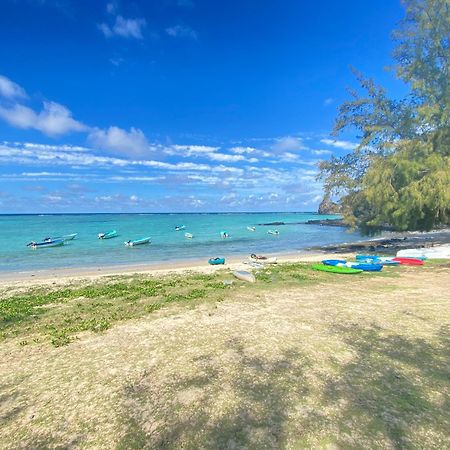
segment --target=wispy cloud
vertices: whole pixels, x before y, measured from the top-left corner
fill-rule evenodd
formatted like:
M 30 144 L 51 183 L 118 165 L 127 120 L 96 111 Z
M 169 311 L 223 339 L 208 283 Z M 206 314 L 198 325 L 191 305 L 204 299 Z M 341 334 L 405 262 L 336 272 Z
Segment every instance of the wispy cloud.
M 329 97 L 324 100 L 324 106 L 328 106 L 334 103 L 335 101 L 335 99 L 331 97 Z
M 166 32 L 169 36 L 177 38 L 188 38 L 196 40 L 198 39 L 198 35 L 196 31 L 191 28 L 187 26 L 180 25 L 176 25 L 171 27 L 166 28 Z
M 24 89 L 16 83 L 4 76 L 0 75 L 0 97 L 3 97 L 7 99 L 20 99 L 27 98 L 27 95 Z
M 127 38 L 143 39 L 143 29 L 145 28 L 147 21 L 143 18 L 125 18 L 120 15 L 116 16 L 114 24 L 110 25 L 103 23 L 99 23 L 98 27 L 105 37 L 110 38 L 116 36 Z
M 342 140 L 322 139 L 320 142 L 327 145 L 337 148 L 347 150 L 352 150 L 358 147 L 358 144 L 348 141 Z
M 272 147 L 273 150 L 279 152 L 289 152 L 302 150 L 307 149 L 300 138 L 289 136 L 285 136 L 287 137 L 278 138 L 275 142 Z

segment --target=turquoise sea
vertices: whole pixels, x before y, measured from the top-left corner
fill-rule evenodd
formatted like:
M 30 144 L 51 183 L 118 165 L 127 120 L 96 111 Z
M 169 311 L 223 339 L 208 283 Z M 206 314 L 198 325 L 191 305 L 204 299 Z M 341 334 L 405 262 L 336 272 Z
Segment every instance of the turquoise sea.
M 145 264 L 175 260 L 208 259 L 212 257 L 256 253 L 285 253 L 298 251 L 310 246 L 359 240 L 360 233 L 348 233 L 344 228 L 304 224 L 307 220 L 337 217 L 311 213 L 226 213 L 206 214 L 77 214 L 37 215 L 0 215 L 0 271 L 27 271 L 57 268 L 92 267 L 133 264 Z M 60 247 L 33 250 L 25 245 L 31 241 L 40 241 L 46 237 L 53 237 L 78 232 L 77 238 Z M 126 247 L 123 241 L 151 236 L 152 244 L 138 247 Z M 119 237 L 108 240 L 98 240 L 97 234 L 116 229 Z M 285 221 L 286 225 L 276 226 L 261 226 L 257 224 Z M 270 229 L 278 229 L 280 233 L 277 237 L 266 233 Z M 227 240 L 220 237 L 220 231 L 226 231 L 230 236 Z M 191 241 L 184 237 L 186 231 L 195 235 Z M 186 230 L 175 231 L 176 225 L 186 225 Z M 248 231 L 246 226 L 256 226 L 256 232 Z

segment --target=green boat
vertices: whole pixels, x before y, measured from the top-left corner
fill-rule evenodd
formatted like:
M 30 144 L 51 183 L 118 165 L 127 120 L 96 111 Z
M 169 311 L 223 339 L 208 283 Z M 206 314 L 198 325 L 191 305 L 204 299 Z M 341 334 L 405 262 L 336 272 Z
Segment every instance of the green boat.
M 356 269 L 348 267 L 342 266 L 334 266 L 322 264 L 313 264 L 312 267 L 315 270 L 334 273 L 343 274 L 357 274 L 363 272 L 361 269 Z

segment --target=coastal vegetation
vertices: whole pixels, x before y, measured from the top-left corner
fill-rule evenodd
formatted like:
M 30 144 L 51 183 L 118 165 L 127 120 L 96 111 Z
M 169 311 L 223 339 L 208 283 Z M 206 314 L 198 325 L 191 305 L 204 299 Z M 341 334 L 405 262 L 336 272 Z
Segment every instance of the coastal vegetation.
M 395 65 L 389 69 L 409 89 L 404 98 L 390 98 L 385 89 L 354 69 L 361 90 L 349 90 L 352 98 L 341 105 L 334 129 L 335 136 L 347 128 L 360 136 L 359 144 L 355 150 L 344 156 L 321 162 L 319 176 L 324 182 L 326 196 L 339 199 L 339 207 L 346 223 L 369 233 L 386 227 L 396 230 L 427 230 L 450 224 L 450 0 L 405 0 L 405 18 L 393 35 L 397 44 L 394 53 Z
M 449 405 L 448 311 L 449 267 L 446 261 L 427 262 L 422 268 L 391 267 L 378 274 L 368 273 L 349 277 L 315 272 L 308 263 L 291 263 L 263 269 L 254 285 L 232 280 L 228 271 L 152 276 L 139 274 L 29 287 L 17 287 L 2 291 L 2 340 L 0 349 L 2 449 L 25 448 L 167 449 L 176 448 L 446 448 L 448 443 Z

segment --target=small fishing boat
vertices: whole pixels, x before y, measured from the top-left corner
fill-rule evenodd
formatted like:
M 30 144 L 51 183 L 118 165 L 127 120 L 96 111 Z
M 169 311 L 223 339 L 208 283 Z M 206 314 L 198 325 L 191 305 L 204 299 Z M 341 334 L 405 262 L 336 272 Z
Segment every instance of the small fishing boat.
M 225 264 L 225 258 L 215 257 L 217 258 L 212 258 L 208 260 L 208 263 L 211 265 L 221 265 Z
M 140 245 L 149 244 L 150 242 L 151 237 L 145 237 L 147 238 L 143 238 L 134 240 L 130 240 L 124 243 L 127 246 L 131 247 Z
M 257 231 L 256 230 L 256 227 L 252 226 L 247 226 L 247 230 L 253 232 Z
M 364 272 L 360 269 L 357 269 L 344 266 L 338 266 L 322 264 L 312 264 L 312 269 L 319 271 L 329 272 L 333 273 L 342 274 L 356 274 Z
M 254 283 L 256 282 L 256 278 L 255 277 L 251 272 L 240 270 L 236 271 L 233 271 L 233 275 L 240 280 L 252 283 Z
M 112 230 L 104 233 L 99 233 L 98 236 L 99 239 L 108 239 L 113 238 L 118 236 L 118 234 L 116 230 Z
M 278 230 L 268 230 L 268 232 L 267 233 L 271 235 L 278 235 L 280 234 Z
M 64 245 L 64 241 L 63 239 L 60 239 L 56 240 L 49 240 L 41 242 L 37 242 L 33 241 L 26 245 L 34 249 L 43 248 L 55 247 Z
M 190 233 L 186 232 L 184 236 L 188 239 L 190 239 L 194 238 L 194 235 Z
M 185 225 L 178 225 L 180 226 L 175 226 L 175 231 L 181 231 L 185 229 L 186 228 Z
M 75 239 L 78 234 L 79 233 L 72 233 L 74 234 L 70 234 L 57 237 L 48 237 L 43 239 L 44 242 L 49 241 L 61 240 L 68 241 Z

